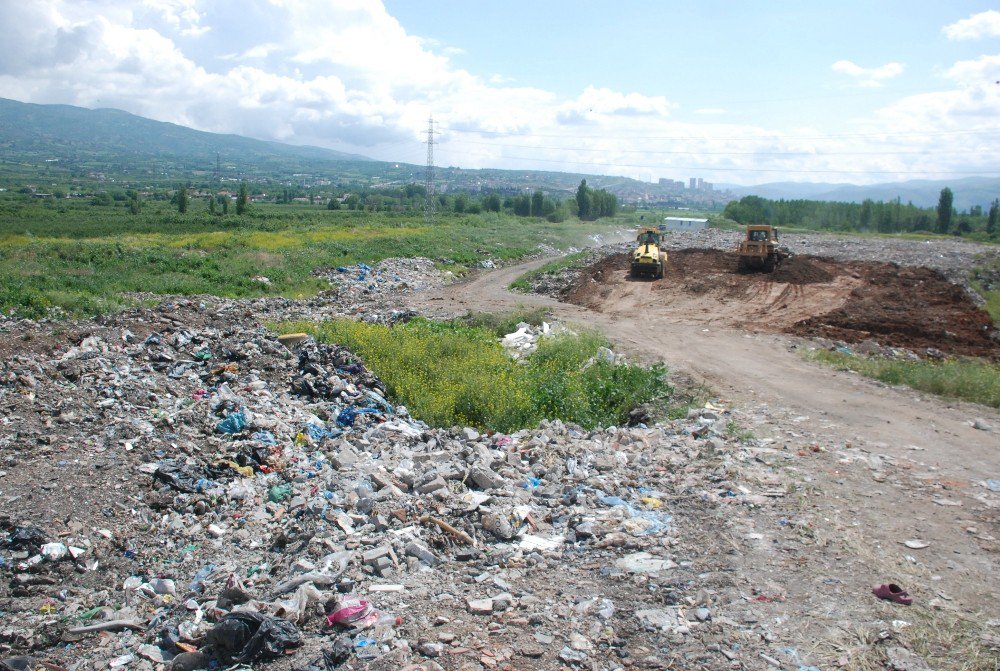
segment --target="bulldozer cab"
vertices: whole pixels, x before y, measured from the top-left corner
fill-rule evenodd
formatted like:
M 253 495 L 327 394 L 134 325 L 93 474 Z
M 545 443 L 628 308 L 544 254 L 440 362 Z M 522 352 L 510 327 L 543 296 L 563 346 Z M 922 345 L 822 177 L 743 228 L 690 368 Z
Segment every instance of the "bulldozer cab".
M 651 244 L 659 246 L 660 242 L 660 237 L 658 232 L 652 229 L 644 229 L 639 231 L 637 238 L 637 242 L 644 245 L 647 244 Z
M 768 225 L 757 225 L 755 226 L 748 226 L 747 231 L 747 240 L 757 242 L 766 242 L 770 240 L 777 241 L 778 237 L 778 230 Z

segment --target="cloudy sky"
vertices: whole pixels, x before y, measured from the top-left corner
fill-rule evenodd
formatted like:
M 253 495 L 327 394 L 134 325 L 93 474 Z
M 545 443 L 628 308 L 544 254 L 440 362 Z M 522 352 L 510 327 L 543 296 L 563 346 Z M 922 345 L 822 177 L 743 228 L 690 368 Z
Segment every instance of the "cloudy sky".
M 864 183 L 1000 174 L 1000 13 L 987 2 L 911 0 L 746 1 L 566 0 L 149 0 L 0 0 L 5 27 L 0 45 L 0 96 L 26 102 L 114 108 L 203 130 L 328 147 L 390 161 L 425 163 L 428 116 L 435 117 L 435 164 L 625 175 L 645 180 L 699 176 L 716 183 L 750 184 L 784 180 Z

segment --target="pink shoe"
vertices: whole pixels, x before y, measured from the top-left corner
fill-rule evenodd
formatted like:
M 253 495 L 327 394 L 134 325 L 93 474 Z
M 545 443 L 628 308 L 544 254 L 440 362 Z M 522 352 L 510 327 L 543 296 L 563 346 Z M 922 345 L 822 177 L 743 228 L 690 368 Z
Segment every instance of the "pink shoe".
M 912 605 L 912 599 L 907 592 L 897 585 L 891 583 L 889 584 L 883 584 L 873 588 L 872 593 L 878 598 L 895 602 L 904 605 Z

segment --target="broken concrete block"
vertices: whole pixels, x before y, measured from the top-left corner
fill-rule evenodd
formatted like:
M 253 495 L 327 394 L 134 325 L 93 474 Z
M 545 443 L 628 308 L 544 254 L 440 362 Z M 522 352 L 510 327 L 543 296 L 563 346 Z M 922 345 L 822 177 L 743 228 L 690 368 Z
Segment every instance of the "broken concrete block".
M 405 548 L 405 553 L 418 559 L 422 562 L 430 566 L 436 565 L 439 561 L 436 555 L 423 544 L 417 541 L 410 541 Z
M 493 599 L 469 599 L 467 602 L 467 608 L 469 612 L 473 614 L 486 615 L 493 613 Z
M 505 481 L 501 476 L 490 469 L 480 465 L 472 468 L 470 472 L 470 478 L 478 486 L 483 489 L 490 489 L 499 488 L 504 485 Z
M 436 476 L 431 479 L 416 486 L 415 491 L 422 494 L 428 494 L 443 489 L 447 488 L 447 483 L 441 476 Z

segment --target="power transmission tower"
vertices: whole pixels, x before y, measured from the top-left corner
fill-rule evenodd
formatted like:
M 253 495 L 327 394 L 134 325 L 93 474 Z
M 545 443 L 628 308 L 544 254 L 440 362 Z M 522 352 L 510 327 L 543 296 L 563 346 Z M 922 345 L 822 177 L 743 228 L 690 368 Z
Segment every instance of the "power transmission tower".
M 425 177 L 425 190 L 426 194 L 425 211 L 425 223 L 431 223 L 434 218 L 436 200 L 435 193 L 433 148 L 434 141 L 433 116 L 429 117 L 427 136 L 427 161 Z

